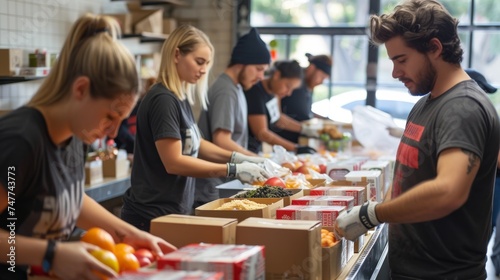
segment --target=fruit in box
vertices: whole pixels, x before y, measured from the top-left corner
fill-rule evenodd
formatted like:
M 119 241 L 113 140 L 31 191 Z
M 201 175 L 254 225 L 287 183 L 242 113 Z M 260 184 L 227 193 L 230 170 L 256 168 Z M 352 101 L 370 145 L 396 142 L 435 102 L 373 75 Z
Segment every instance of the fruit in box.
M 269 186 L 274 186 L 279 187 L 286 188 L 286 184 L 285 183 L 281 178 L 277 177 L 271 177 L 263 184 Z

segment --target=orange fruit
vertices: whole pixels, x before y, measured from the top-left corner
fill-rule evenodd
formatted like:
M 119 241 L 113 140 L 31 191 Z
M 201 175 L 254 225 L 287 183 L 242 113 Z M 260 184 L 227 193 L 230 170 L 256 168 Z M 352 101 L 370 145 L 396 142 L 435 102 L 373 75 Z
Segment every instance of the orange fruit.
M 114 270 L 115 272 L 119 273 L 120 269 L 119 268 L 119 263 L 117 257 L 110 251 L 102 249 L 96 249 L 98 250 L 94 250 L 90 251 L 90 254 L 102 263 Z M 106 279 L 106 277 L 101 274 L 97 272 L 93 272 L 97 275 L 102 279 Z
M 92 244 L 98 246 L 103 249 L 109 251 L 114 252 L 115 244 L 113 237 L 106 231 L 100 228 L 95 227 L 90 229 L 81 237 L 81 241 Z
M 137 258 L 133 253 L 128 253 L 122 252 L 116 254 L 120 270 L 120 273 L 127 271 L 136 271 L 140 268 L 140 264 L 138 259 Z
M 115 245 L 114 252 L 117 255 L 123 253 L 135 253 L 135 249 L 130 245 L 125 243 L 119 243 Z

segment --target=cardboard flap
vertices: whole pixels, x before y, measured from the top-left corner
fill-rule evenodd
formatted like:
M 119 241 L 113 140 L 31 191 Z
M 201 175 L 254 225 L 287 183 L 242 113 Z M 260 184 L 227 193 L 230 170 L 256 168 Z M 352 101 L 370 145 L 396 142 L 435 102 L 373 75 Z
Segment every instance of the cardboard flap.
M 237 221 L 236 219 L 228 218 L 207 217 L 199 216 L 184 215 L 176 214 L 170 214 L 164 216 L 158 217 L 152 220 L 152 222 L 166 222 L 182 224 L 188 224 L 211 225 L 224 225 L 233 223 Z

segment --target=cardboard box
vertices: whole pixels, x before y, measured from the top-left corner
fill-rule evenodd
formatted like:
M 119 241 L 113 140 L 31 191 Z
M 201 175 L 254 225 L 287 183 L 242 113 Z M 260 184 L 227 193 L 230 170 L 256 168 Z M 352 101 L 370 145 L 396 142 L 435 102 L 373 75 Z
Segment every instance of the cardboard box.
M 128 8 L 132 17 L 133 31 L 134 34 L 140 34 L 145 32 L 150 33 L 159 34 L 163 34 L 163 9 L 142 9 L 140 2 L 128 2 L 127 5 Z
M 328 176 L 334 180 L 345 180 L 345 175 L 352 171 L 356 171 L 361 169 L 361 167 L 362 163 L 366 161 L 366 159 L 358 158 L 351 158 L 353 159 L 339 160 L 341 161 L 331 162 L 327 163 L 327 170 L 326 174 L 328 174 Z
M 15 49 L 12 48 L 8 49 L 0 49 L 0 76 L 13 76 L 17 75 L 19 70 L 23 65 L 23 51 L 20 49 Z
M 123 35 L 124 34 L 132 34 L 133 32 L 132 15 L 129 13 L 122 13 L 118 14 L 105 14 L 103 15 L 108 16 L 114 18 L 119 24 Z
M 336 279 L 340 274 L 347 263 L 347 241 L 343 238 L 333 246 L 328 248 L 322 248 L 322 280 L 329 280 Z
M 278 279 L 306 279 L 317 280 L 322 279 L 321 223 L 318 221 L 301 221 L 277 220 L 258 218 L 249 218 L 237 225 L 236 244 L 260 245 L 265 246 L 266 254 L 266 275 L 265 279 L 269 280 Z
M 237 198 L 221 198 L 200 206 L 195 209 L 195 215 L 198 216 L 219 217 L 224 218 L 235 218 L 240 222 L 250 217 L 272 218 L 276 218 L 276 210 L 283 207 L 283 199 L 279 198 L 249 198 L 248 200 L 263 204 L 267 204 L 267 207 L 261 209 L 249 210 L 214 210 L 219 207 L 225 203 L 233 200 L 237 200 Z
M 360 253 L 362 250 L 365 244 L 365 235 L 362 235 L 353 241 L 354 245 L 354 253 Z
M 318 187 L 307 191 L 308 195 L 315 196 L 329 195 L 348 196 L 352 196 L 354 199 L 354 206 L 358 205 L 362 205 L 366 200 L 366 186 L 362 187 L 363 186 L 321 186 L 323 187 Z
M 178 23 L 176 19 L 174 18 L 164 18 L 163 21 L 163 33 L 165 34 L 169 34 L 173 32 L 178 26 Z
M 154 235 L 162 238 L 179 248 L 189 244 L 200 243 L 223 244 L 235 244 L 236 227 L 237 221 L 236 219 L 205 217 L 171 214 L 156 218 L 151 221 L 151 227 L 150 232 Z
M 100 160 L 94 160 L 96 161 L 87 162 L 85 165 L 85 184 L 88 185 L 92 185 L 97 183 L 101 183 L 103 180 L 103 172 L 102 161 Z
M 181 248 L 178 250 L 167 254 L 161 257 L 157 261 L 157 265 L 158 269 L 188 270 L 189 271 L 200 270 L 210 272 L 224 272 L 224 280 L 247 280 L 264 279 L 265 271 L 264 246 L 233 245 L 219 244 L 193 244 Z
M 286 189 L 288 190 L 293 193 L 292 194 L 292 195 L 284 197 L 282 197 L 283 201 L 283 206 L 286 206 L 291 205 L 293 200 L 302 197 L 304 193 L 304 190 L 302 189 Z M 242 191 L 230 197 L 233 198 L 234 198 L 238 195 L 246 193 L 248 191 Z
M 38 68 L 45 67 L 49 68 L 52 67 L 55 62 L 57 58 L 57 54 L 53 53 L 41 52 L 39 53 L 29 53 L 28 56 L 29 63 L 28 64 L 29 67 L 34 67 Z
M 109 159 L 102 161 L 103 176 L 105 177 L 109 177 L 116 178 L 125 177 L 129 175 L 130 161 L 126 159 Z

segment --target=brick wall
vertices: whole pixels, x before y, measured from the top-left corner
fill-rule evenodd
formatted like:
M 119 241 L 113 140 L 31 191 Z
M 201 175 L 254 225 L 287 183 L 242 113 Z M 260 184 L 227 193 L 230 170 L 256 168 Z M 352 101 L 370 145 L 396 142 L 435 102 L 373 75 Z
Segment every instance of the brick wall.
M 93 0 L 0 0 L 0 48 L 21 48 L 26 50 L 43 49 L 50 51 L 58 52 L 72 24 L 78 17 L 87 12 L 98 13 L 118 13 L 126 11 L 125 1 Z M 209 36 L 215 49 L 214 65 L 209 76 L 210 82 L 222 72 L 228 63 L 233 43 L 233 31 L 232 27 L 234 0 L 184 0 L 189 4 L 185 7 L 179 7 L 172 9 L 172 16 L 178 19 L 182 23 L 190 23 L 202 30 Z M 41 83 L 40 79 L 35 81 L 25 82 L 6 85 L 0 85 L 0 110 L 7 110 L 16 108 L 28 101 Z

